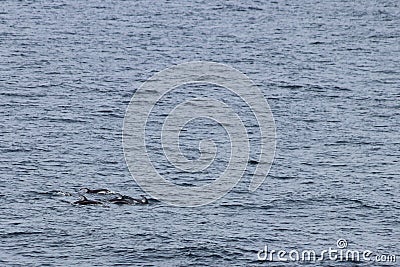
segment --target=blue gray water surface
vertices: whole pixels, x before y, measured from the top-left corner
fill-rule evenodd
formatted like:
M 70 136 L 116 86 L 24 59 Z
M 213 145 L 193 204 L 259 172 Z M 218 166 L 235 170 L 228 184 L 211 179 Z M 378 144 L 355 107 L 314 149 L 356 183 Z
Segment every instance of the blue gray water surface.
M 303 266 L 304 262 L 279 263 L 257 262 L 257 252 L 266 245 L 272 249 L 314 249 L 318 251 L 334 247 L 339 238 L 347 239 L 350 248 L 394 255 L 400 260 L 400 189 L 399 185 L 400 159 L 400 8 L 397 0 L 375 1 L 113 1 L 23 1 L 5 0 L 0 5 L 0 266 Z M 109 204 L 102 206 L 76 206 L 69 204 L 78 199 L 77 191 L 82 187 L 99 188 L 104 187 L 133 196 L 144 194 L 132 178 L 125 163 L 121 139 L 124 114 L 131 97 L 140 84 L 157 72 L 172 65 L 193 60 L 213 61 L 227 64 L 247 74 L 261 89 L 270 104 L 277 126 L 277 150 L 274 164 L 265 183 L 254 194 L 246 191 L 255 165 L 250 164 L 241 182 L 227 196 L 212 204 L 197 208 L 177 208 L 152 200 L 149 205 L 120 206 Z M 207 120 L 198 120 L 187 126 L 183 135 L 183 153 L 196 159 L 196 139 L 214 137 L 221 146 L 221 152 L 205 177 L 183 176 L 161 159 L 159 145 L 148 146 L 158 168 L 172 180 L 185 185 L 206 183 L 226 165 L 225 153 L 227 140 L 222 129 Z M 257 154 L 257 132 L 251 113 L 229 93 L 204 86 L 203 95 L 230 100 L 253 131 L 252 156 Z M 192 91 L 179 89 L 157 105 L 153 133 L 157 133 L 157 118 Z M 323 261 L 318 266 L 380 266 L 384 263 Z M 73 196 L 65 196 L 61 192 L 70 192 Z

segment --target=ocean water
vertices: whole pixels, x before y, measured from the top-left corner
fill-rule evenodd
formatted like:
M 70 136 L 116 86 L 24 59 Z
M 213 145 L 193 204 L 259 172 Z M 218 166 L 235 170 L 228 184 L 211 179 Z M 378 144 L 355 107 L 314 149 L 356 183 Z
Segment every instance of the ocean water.
M 397 266 L 400 259 L 400 188 L 399 183 L 400 159 L 400 10 L 398 1 L 213 1 L 21 1 L 5 0 L 0 5 L 0 266 L 299 266 L 316 264 L 308 261 L 277 262 L 259 261 L 257 254 L 267 245 L 270 250 L 326 250 L 337 247 L 337 240 L 346 239 L 349 249 L 372 251 L 372 256 L 397 255 L 397 262 L 322 260 L 318 266 Z M 132 177 L 125 162 L 122 144 L 122 130 L 125 111 L 136 89 L 155 73 L 173 65 L 194 60 L 224 63 L 243 72 L 259 86 L 270 106 L 276 123 L 277 149 L 270 173 L 261 187 L 251 194 L 247 189 L 256 166 L 252 160 L 238 185 L 224 197 L 212 204 L 194 208 L 172 207 L 153 198 L 148 205 L 121 205 L 78 206 L 70 204 L 77 200 L 80 187 L 105 188 L 132 196 L 145 194 Z M 202 118 L 187 125 L 182 138 L 182 152 L 190 158 L 198 157 L 197 140 L 212 138 L 221 146 L 215 161 L 204 175 L 183 175 L 161 160 L 162 152 L 157 144 L 149 145 L 149 153 L 159 171 L 178 184 L 204 185 L 225 167 L 228 139 L 221 127 Z M 229 92 L 201 84 L 201 95 L 226 99 L 244 119 L 251 130 L 251 159 L 259 152 L 258 132 L 249 108 L 241 106 Z M 156 106 L 151 134 L 158 135 L 164 113 L 195 92 L 188 87 L 174 91 Z M 93 195 L 90 199 L 107 198 Z

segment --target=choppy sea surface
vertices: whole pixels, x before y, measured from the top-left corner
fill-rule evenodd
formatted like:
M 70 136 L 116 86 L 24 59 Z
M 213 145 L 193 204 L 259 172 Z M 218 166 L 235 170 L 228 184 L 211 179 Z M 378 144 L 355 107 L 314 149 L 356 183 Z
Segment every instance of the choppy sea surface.
M 400 9 L 398 1 L 145 1 L 21 1 L 5 0 L 0 5 L 0 266 L 299 266 L 316 264 L 308 261 L 278 262 L 259 261 L 256 254 L 267 245 L 270 250 L 314 250 L 318 252 L 337 247 L 337 239 L 346 239 L 349 249 L 372 251 L 372 255 L 396 255 L 397 263 L 326 260 L 318 262 L 318 266 L 396 266 L 400 260 L 400 188 L 399 183 L 400 159 Z M 77 200 L 80 187 L 105 188 L 131 196 L 145 194 L 131 176 L 125 162 L 122 144 L 122 130 L 125 111 L 136 89 L 155 73 L 172 65 L 194 60 L 221 62 L 242 71 L 259 86 L 269 103 L 276 122 L 277 147 L 274 164 L 264 184 L 252 194 L 247 190 L 256 162 L 251 161 L 241 181 L 229 194 L 212 204 L 196 208 L 179 208 L 151 199 L 149 205 L 115 205 L 79 206 L 70 204 Z M 179 173 L 158 158 L 161 152 L 158 146 L 149 146 L 149 152 L 159 170 L 178 184 L 203 185 L 225 166 L 226 134 L 218 125 L 200 119 L 187 126 L 182 149 L 189 158 L 198 156 L 197 141 L 203 138 L 215 138 L 221 152 L 204 177 Z M 156 108 L 154 118 L 162 122 L 163 114 L 195 91 L 189 88 L 173 91 Z M 200 91 L 203 96 L 223 98 L 235 106 L 235 98 L 226 91 L 203 85 Z M 249 110 L 239 105 L 238 112 L 255 129 Z M 257 154 L 257 130 L 254 130 L 251 158 Z M 151 134 L 157 135 L 160 123 L 154 123 Z M 105 199 L 92 194 L 90 199 Z

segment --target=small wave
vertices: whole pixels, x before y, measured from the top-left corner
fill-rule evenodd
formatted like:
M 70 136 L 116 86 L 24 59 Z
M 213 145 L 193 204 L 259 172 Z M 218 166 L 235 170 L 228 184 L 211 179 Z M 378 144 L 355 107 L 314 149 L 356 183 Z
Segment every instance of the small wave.
M 99 110 L 96 112 L 101 113 L 107 113 L 108 114 L 113 113 L 116 111 L 110 110 Z
M 231 208 L 241 208 L 245 206 L 242 204 L 221 204 L 222 207 Z
M 2 149 L 1 152 L 4 153 L 8 153 L 23 152 L 29 152 L 33 151 L 31 149 L 23 148 L 11 148 L 7 149 Z
M 326 44 L 326 42 L 318 41 L 314 41 L 309 43 L 311 44 L 309 45 L 317 45 Z
M 9 233 L 1 234 L 0 235 L 2 238 L 10 238 L 18 236 L 31 235 L 39 235 L 43 234 L 43 232 L 33 231 L 35 232 L 21 231 L 16 231 L 18 232 L 13 232 Z
M 25 94 L 21 93 L 9 92 L 0 92 L 0 95 L 3 96 L 13 97 L 24 98 L 30 98 L 43 97 L 47 96 L 45 94 L 31 93 L 30 92 Z
M 85 123 L 88 121 L 79 119 L 71 118 L 59 118 L 49 117 L 45 117 L 42 119 L 50 122 L 55 122 L 72 123 Z
M 299 89 L 305 87 L 302 85 L 284 85 L 280 86 L 280 87 L 288 89 Z
M 314 184 L 316 183 L 312 180 L 307 180 L 300 183 L 306 185 L 312 184 Z
M 110 117 L 123 118 L 124 116 L 124 114 L 114 110 L 99 110 L 97 111 L 96 111 L 95 115 L 109 116 Z
M 248 6 L 248 10 L 254 10 L 258 11 L 262 11 L 265 9 L 262 8 L 250 6 L 249 8 Z
M 282 176 L 270 175 L 269 173 L 268 178 L 280 180 L 288 180 L 297 179 L 297 177 L 287 176 Z

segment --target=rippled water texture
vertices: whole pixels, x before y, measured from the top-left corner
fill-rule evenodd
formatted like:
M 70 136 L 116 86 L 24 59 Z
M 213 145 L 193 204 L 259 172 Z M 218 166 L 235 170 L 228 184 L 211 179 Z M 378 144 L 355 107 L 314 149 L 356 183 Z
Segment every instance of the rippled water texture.
M 257 252 L 266 245 L 272 249 L 314 249 L 318 251 L 336 246 L 336 239 L 345 238 L 352 249 L 370 250 L 377 254 L 400 254 L 400 219 L 399 181 L 400 131 L 399 2 L 394 0 L 382 1 L 122 1 L 21 1 L 7 0 L 0 3 L 0 238 L 0 266 L 7 266 L 273 266 L 304 266 L 299 262 L 270 264 L 257 261 Z M 252 161 L 240 183 L 225 197 L 210 205 L 194 208 L 175 208 L 152 199 L 148 205 L 121 205 L 77 206 L 70 203 L 77 200 L 79 187 L 106 188 L 135 197 L 144 194 L 131 177 L 125 162 L 122 146 L 122 126 L 126 108 L 136 89 L 155 73 L 172 65 L 193 60 L 213 61 L 227 64 L 245 73 L 260 87 L 271 107 L 277 129 L 277 149 L 274 163 L 266 182 L 253 194 L 247 190 L 255 165 Z M 160 171 L 177 184 L 196 185 L 206 183 L 226 165 L 227 136 L 221 127 L 206 120 L 198 120 L 187 126 L 182 135 L 183 143 L 182 152 L 189 157 L 198 158 L 197 141 L 202 138 L 214 138 L 221 146 L 215 162 L 205 176 L 181 175 L 164 161 L 156 139 L 149 138 L 149 153 Z M 257 154 L 259 133 L 249 109 L 227 92 L 203 85 L 202 95 L 227 100 L 243 116 L 251 134 L 252 157 Z M 194 92 L 178 88 L 155 107 L 153 134 L 157 134 L 166 111 Z M 380 266 L 380 263 L 323 261 L 318 266 Z M 94 199 L 107 197 L 89 196 Z

